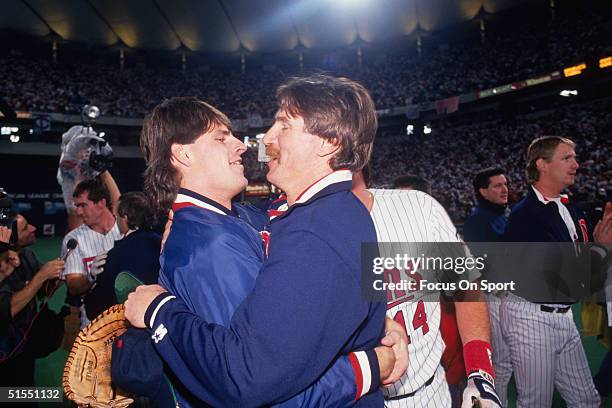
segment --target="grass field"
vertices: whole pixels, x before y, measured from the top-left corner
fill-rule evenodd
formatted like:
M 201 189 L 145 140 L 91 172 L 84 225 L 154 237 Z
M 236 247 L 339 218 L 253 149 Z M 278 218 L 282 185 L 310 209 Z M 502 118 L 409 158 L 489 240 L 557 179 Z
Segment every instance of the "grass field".
M 36 382 L 38 386 L 61 386 L 61 380 L 63 369 L 68 353 L 67 351 L 60 349 L 47 357 L 37 361 L 36 370 Z M 587 337 L 582 339 L 590 365 L 592 373 L 596 373 L 602 360 L 606 353 L 606 349 L 593 337 Z M 52 238 L 48 239 L 40 239 L 33 248 L 41 260 L 46 261 L 58 256 L 60 250 L 61 242 L 61 238 Z M 57 311 L 63 306 L 66 292 L 64 286 L 55 293 L 49 303 L 51 308 Z M 512 383 L 509 390 L 509 407 L 516 407 L 515 398 L 516 393 Z M 582 332 L 582 326 L 579 320 L 580 312 L 580 305 L 574 306 L 574 316 L 577 317 L 577 323 L 579 331 Z M 566 407 L 559 395 L 555 395 L 553 407 Z M 67 407 L 72 406 L 66 402 L 62 404 L 43 404 L 40 406 L 59 407 L 65 406 Z M 612 401 L 607 401 L 606 407 L 612 408 Z

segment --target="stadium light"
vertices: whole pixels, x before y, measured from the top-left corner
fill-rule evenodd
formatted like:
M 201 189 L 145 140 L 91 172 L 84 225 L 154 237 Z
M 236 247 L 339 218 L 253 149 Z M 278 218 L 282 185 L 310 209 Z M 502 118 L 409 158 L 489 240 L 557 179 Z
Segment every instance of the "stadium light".
M 14 143 L 15 143 L 19 142 L 20 138 L 19 135 L 10 135 L 10 141 Z
M 563 69 L 564 75 L 565 77 L 569 77 L 579 75 L 583 73 L 583 72 L 587 67 L 586 63 L 583 63 L 569 67 Z
M 406 135 L 408 136 L 413 134 L 414 132 L 414 125 L 410 124 L 408 124 L 406 128 Z
M 432 132 L 432 128 L 427 125 L 425 125 L 423 129 L 423 133 L 426 134 L 431 134 Z
M 104 137 L 105 136 L 105 132 L 101 132 L 97 135 L 100 137 Z
M 577 96 L 578 95 L 578 91 L 576 90 L 563 90 L 560 92 L 560 96 L 567 97 L 573 96 Z

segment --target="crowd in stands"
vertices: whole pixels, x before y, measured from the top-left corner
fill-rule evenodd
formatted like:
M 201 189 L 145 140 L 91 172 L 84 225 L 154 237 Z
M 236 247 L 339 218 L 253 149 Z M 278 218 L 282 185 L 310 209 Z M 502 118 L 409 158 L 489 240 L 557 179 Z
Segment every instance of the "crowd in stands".
M 371 163 L 374 186 L 389 187 L 395 177 L 409 173 L 424 177 L 432 182 L 433 195 L 442 202 L 454 221 L 462 222 L 475 203 L 472 184 L 473 175 L 480 169 L 490 166 L 500 166 L 505 169 L 509 184 L 511 201 L 516 201 L 526 193 L 526 182 L 524 170 L 527 146 L 533 138 L 546 135 L 564 135 L 577 143 L 576 150 L 581 168 L 577 176 L 573 197 L 581 201 L 593 201 L 600 189 L 612 189 L 612 113 L 609 108 L 612 101 L 608 99 L 581 105 L 574 105 L 541 114 L 518 116 L 512 120 L 499 118 L 494 120 L 460 124 L 443 120 L 433 127 L 431 134 L 418 137 L 403 136 L 404 142 L 398 142 L 398 138 L 381 138 L 375 146 Z
M 408 174 L 418 175 L 432 182 L 432 195 L 442 203 L 455 223 L 462 223 L 475 204 L 472 180 L 477 171 L 489 166 L 499 166 L 505 169 L 509 184 L 511 205 L 515 203 L 526 194 L 527 185 L 524 168 L 527 146 L 535 137 L 547 135 L 560 135 L 568 137 L 575 142 L 580 167 L 572 193 L 573 199 L 582 202 L 593 202 L 601 192 L 612 188 L 612 113 L 609 108 L 612 100 L 607 99 L 534 114 L 519 116 L 511 120 L 500 117 L 479 122 L 448 120 L 442 120 L 432 125 L 432 134 L 419 136 L 402 134 L 378 137 L 371 161 L 372 187 L 390 188 L 395 178 Z M 263 182 L 268 168 L 257 160 L 257 149 L 250 149 L 243 156 L 246 177 L 252 182 Z
M 591 13 L 578 16 L 559 16 L 543 21 L 518 23 L 510 29 L 486 31 L 484 44 L 478 38 L 450 44 L 431 43 L 424 37 L 421 57 L 415 51 L 400 54 L 377 52 L 365 47 L 362 66 L 345 58 L 331 58 L 319 67 L 308 66 L 307 70 L 321 68 L 336 75 L 343 75 L 362 82 L 370 91 L 379 109 L 435 100 L 539 76 L 608 53 L 612 50 L 612 26 L 607 15 Z M 65 61 L 55 64 L 47 58 L 35 57 L 17 50 L 0 56 L 0 76 L 3 80 L 2 97 L 16 110 L 68 113 L 79 113 L 84 104 L 93 103 L 100 107 L 104 116 L 142 117 L 164 98 L 180 95 L 194 95 L 213 104 L 234 119 L 244 119 L 253 113 L 271 119 L 276 108 L 273 89 L 288 76 L 300 74 L 298 66 L 277 68 L 248 67 L 243 74 L 240 69 L 206 69 L 191 67 L 186 71 L 128 62 L 121 71 L 117 64 Z M 374 186 L 389 186 L 395 176 L 413 172 L 432 180 L 434 194 L 445 206 L 454 220 L 460 222 L 469 213 L 474 201 L 471 184 L 471 176 L 483 166 L 496 164 L 505 167 L 513 190 L 520 196 L 525 188 L 523 172 L 524 154 L 528 141 L 537 135 L 554 134 L 566 135 L 576 141 L 582 168 L 576 184 L 583 194 L 593 194 L 604 186 L 606 170 L 612 169 L 611 123 L 612 115 L 602 101 L 586 105 L 558 110 L 543 116 L 522 116 L 510 121 L 500 118 L 475 123 L 439 122 L 431 135 L 392 143 L 378 142 L 372 163 Z M 248 180 L 262 182 L 265 178 L 265 166 L 257 162 L 256 152 L 250 150 L 244 157 Z
M 510 29 L 486 31 L 486 41 L 482 45 L 479 38 L 451 43 L 430 41 L 424 36 L 421 57 L 416 52 L 384 53 L 374 46 L 364 49 L 361 68 L 354 57 L 327 58 L 319 65 L 307 64 L 306 71 L 323 69 L 336 75 L 343 75 L 362 82 L 371 92 L 379 109 L 435 100 L 543 75 L 605 52 L 612 44 L 612 30 L 608 16 L 590 13 L 580 16 L 561 16 L 545 21 L 519 23 Z M 0 76 L 3 80 L 2 95 L 15 110 L 69 113 L 79 113 L 84 103 L 98 104 L 104 116 L 142 117 L 163 99 L 171 96 L 194 95 L 211 103 L 235 119 L 245 119 L 250 114 L 258 114 L 265 118 L 272 118 L 275 108 L 274 89 L 285 77 L 300 74 L 297 64 L 273 69 L 248 66 L 244 74 L 238 69 L 202 69 L 193 65 L 184 73 L 177 67 L 172 69 L 127 62 L 121 71 L 118 64 L 96 63 L 85 61 L 61 61 L 55 64 L 48 58 L 27 56 L 17 50 L 0 57 Z

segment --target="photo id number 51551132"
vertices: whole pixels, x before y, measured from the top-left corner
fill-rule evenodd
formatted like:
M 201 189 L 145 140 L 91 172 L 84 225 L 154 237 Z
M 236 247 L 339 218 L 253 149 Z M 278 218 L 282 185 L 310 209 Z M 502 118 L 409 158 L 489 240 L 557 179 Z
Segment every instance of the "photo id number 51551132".
M 63 401 L 63 393 L 60 387 L 0 387 L 0 403 L 5 402 L 59 402 Z

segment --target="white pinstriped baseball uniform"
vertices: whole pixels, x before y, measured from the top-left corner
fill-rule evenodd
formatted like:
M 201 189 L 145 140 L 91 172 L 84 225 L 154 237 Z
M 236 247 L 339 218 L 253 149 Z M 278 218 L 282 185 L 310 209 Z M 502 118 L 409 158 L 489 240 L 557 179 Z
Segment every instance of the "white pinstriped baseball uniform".
M 440 362 L 445 346 L 440 330 L 441 311 L 440 306 L 440 294 L 428 294 L 425 299 L 422 292 L 405 292 L 388 293 L 387 317 L 404 321 L 410 340 L 408 347 L 409 363 L 407 371 L 400 380 L 385 391 L 386 398 L 415 393 L 414 395 L 400 399 L 388 400 L 384 403 L 389 407 L 429 407 L 442 408 L 451 406 L 450 395 L 443 368 Z M 373 189 L 369 192 L 374 193 L 374 204 L 371 214 L 377 232 L 378 242 L 388 242 L 405 243 L 395 248 L 381 248 L 381 256 L 386 256 L 383 252 L 403 253 L 406 243 L 427 242 L 461 242 L 455 228 L 443 207 L 432 197 L 422 192 L 413 190 L 383 190 Z M 400 271 L 401 278 L 405 280 L 415 279 L 414 275 L 404 271 Z
M 62 243 L 61 255 L 63 258 L 67 251 L 67 242 L 71 239 L 75 239 L 78 243 L 77 247 L 69 254 L 65 261 L 65 268 L 62 276 L 63 280 L 67 274 L 78 274 L 83 275 L 89 279 L 88 273 L 90 269 L 92 262 L 96 256 L 113 248 L 115 241 L 121 239 L 122 235 L 119 230 L 117 223 L 115 222 L 112 228 L 106 235 L 95 231 L 88 226 L 83 224 L 69 232 L 65 237 Z M 81 329 L 88 323 L 83 305 L 82 305 L 81 310 Z
M 530 302 L 513 294 L 507 294 L 502 300 L 500 307 L 500 318 L 502 333 L 509 347 L 518 394 L 517 408 L 548 408 L 552 405 L 554 387 L 557 389 L 569 407 L 598 408 L 601 401 L 594 384 L 586 355 L 570 308 L 565 313 L 544 311 L 541 304 Z M 577 231 L 569 211 L 558 197 L 548 201 L 536 188 L 531 186 L 539 202 L 555 201 L 560 215 L 566 226 L 570 236 L 574 242 L 578 240 Z M 546 304 L 548 308 L 566 310 L 569 306 L 565 304 Z

